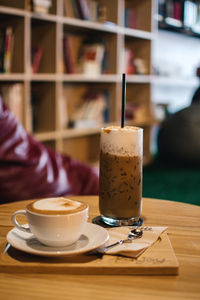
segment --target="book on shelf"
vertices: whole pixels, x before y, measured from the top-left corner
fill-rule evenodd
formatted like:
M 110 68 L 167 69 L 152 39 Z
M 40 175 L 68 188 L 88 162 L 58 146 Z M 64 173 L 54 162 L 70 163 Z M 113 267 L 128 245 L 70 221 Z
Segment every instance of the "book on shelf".
M 6 105 L 13 113 L 20 122 L 23 123 L 23 97 L 24 99 L 23 92 L 23 84 L 19 83 L 15 83 L 13 84 L 6 84 L 0 85 L 0 96 L 1 96 L 3 101 Z
M 77 0 L 69 0 L 71 3 L 72 8 L 73 12 L 73 17 L 80 19 L 81 19 L 81 17 L 77 2 Z
M 76 17 L 75 14 L 73 6 L 71 0 L 64 0 L 64 13 L 66 17 L 76 18 L 74 17 Z
M 87 2 L 89 3 L 89 20 L 94 22 L 98 22 L 99 14 L 99 5 L 98 1 L 91 1 Z
M 109 118 L 109 96 L 107 91 L 89 91 L 83 95 L 78 104 L 74 109 L 72 113 L 69 117 L 69 121 L 68 126 L 78 128 L 83 127 L 81 128 L 97 126 L 104 123 L 108 122 Z
M 69 74 L 77 73 L 89 75 L 97 75 L 108 72 L 108 57 L 104 40 L 101 38 L 95 38 L 91 37 L 83 40 L 81 38 L 74 35 L 64 34 L 63 41 L 63 61 L 65 72 Z
M 69 17 L 81 19 L 83 20 L 104 23 L 108 20 L 107 16 L 108 14 L 106 5 L 95 0 L 64 0 L 64 11 L 66 16 Z
M 63 52 L 64 66 L 65 72 L 71 74 L 76 73 L 75 58 L 74 53 L 73 40 L 72 36 L 65 34 L 63 38 Z
M 78 61 L 79 67 L 79 72 L 84 74 L 91 75 L 98 75 L 103 73 L 107 73 L 108 62 L 107 61 L 108 57 L 107 56 L 105 42 L 101 39 L 86 39 L 88 40 L 84 40 L 80 48 L 79 59 L 79 63 Z
M 166 1 L 166 9 L 165 22 L 169 25 L 176 27 L 182 27 L 183 23 L 183 4 L 180 0 L 172 1 L 174 0 L 170 0 Z
M 83 0 L 64 0 L 64 7 L 65 15 L 68 17 L 76 18 L 86 20 L 90 19 L 89 18 L 89 7 L 87 1 Z
M 186 0 L 184 3 L 184 22 L 183 22 L 185 27 L 187 28 L 191 28 L 192 29 L 198 21 L 199 19 L 199 15 L 200 13 L 199 8 L 199 4 L 197 4 L 197 2 Z
M 138 26 L 138 20 L 137 11 L 135 9 L 129 8 L 125 8 L 124 19 L 124 26 L 129 28 L 136 29 Z
M 174 16 L 174 1 L 172 0 L 167 0 L 166 3 L 166 7 L 165 5 L 166 11 L 166 17 L 171 18 L 175 17 Z
M 48 14 L 51 6 L 52 6 L 52 0 L 31 0 L 30 3 L 30 7 L 31 11 L 38 13 L 41 13 Z
M 183 16 L 183 7 L 181 2 L 177 0 L 175 1 L 174 1 L 173 16 L 174 19 L 179 20 L 182 24 Z
M 170 26 L 179 28 L 183 26 L 183 1 L 181 0 L 167 0 L 169 1 L 163 0 L 159 0 L 158 7 L 158 14 L 159 16 L 158 20 L 165 23 Z
M 11 72 L 12 62 L 13 47 L 14 41 L 14 37 L 13 30 L 11 26 L 9 26 L 0 30 L 0 72 L 3 73 L 9 73 Z
M 43 53 L 43 52 L 42 48 L 38 47 L 33 47 L 31 50 L 31 55 L 32 69 L 32 73 L 38 73 L 42 57 Z
M 199 1 L 185 0 L 186 1 L 180 0 L 159 0 L 158 7 L 158 19 L 161 23 L 161 28 L 165 24 L 174 27 L 183 29 L 190 30 L 199 34 L 200 32 L 200 5 Z
M 76 0 L 76 2 L 78 10 L 80 17 L 80 19 L 87 20 L 89 20 L 89 9 L 88 2 L 85 0 Z

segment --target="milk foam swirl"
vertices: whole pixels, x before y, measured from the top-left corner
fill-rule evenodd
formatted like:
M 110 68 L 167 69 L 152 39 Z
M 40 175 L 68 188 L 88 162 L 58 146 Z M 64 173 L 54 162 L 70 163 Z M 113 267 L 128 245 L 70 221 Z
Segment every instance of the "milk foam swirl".
M 35 201 L 28 205 L 27 209 L 33 212 L 40 214 L 50 214 L 54 215 L 59 214 L 63 214 L 74 213 L 83 210 L 87 207 L 87 205 L 78 201 L 76 201 L 69 199 L 65 197 L 57 197 L 53 198 L 47 198 L 39 199 Z
M 78 207 L 82 204 L 76 201 L 73 201 L 69 199 L 62 197 L 64 198 L 48 198 L 39 200 L 35 202 L 34 201 L 33 207 L 38 210 L 43 210 L 64 211 L 70 210 L 78 208 Z

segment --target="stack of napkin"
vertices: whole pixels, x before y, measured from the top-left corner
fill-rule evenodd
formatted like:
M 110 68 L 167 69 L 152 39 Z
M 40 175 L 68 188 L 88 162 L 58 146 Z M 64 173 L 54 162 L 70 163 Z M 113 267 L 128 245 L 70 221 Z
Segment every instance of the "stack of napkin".
M 133 239 L 131 243 L 124 243 L 120 245 L 118 245 L 105 251 L 104 247 L 112 244 L 120 240 L 122 240 L 127 239 L 130 232 L 133 228 L 132 226 L 132 228 L 125 226 L 127 227 L 119 227 L 108 229 L 109 235 L 110 237 L 108 243 L 102 247 L 98 249 L 98 252 L 104 254 L 117 255 L 121 255 L 129 257 L 136 258 L 143 253 L 143 252 L 157 241 L 162 233 L 168 228 L 166 227 L 148 227 L 140 230 L 143 230 L 143 234 L 141 238 L 137 239 Z

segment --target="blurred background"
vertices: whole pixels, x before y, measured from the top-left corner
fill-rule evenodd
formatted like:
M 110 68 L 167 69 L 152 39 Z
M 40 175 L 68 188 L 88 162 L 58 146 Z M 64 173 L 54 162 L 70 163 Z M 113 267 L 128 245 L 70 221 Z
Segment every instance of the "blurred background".
M 37 140 L 61 153 L 69 155 L 87 164 L 98 168 L 99 150 L 99 136 L 100 128 L 108 124 L 120 124 L 121 106 L 121 75 L 124 71 L 127 75 L 126 124 L 144 128 L 144 161 L 143 196 L 173 200 L 200 205 L 200 94 L 199 90 L 200 64 L 200 1 L 194 0 L 108 0 L 0 0 L 0 96 L 26 130 Z

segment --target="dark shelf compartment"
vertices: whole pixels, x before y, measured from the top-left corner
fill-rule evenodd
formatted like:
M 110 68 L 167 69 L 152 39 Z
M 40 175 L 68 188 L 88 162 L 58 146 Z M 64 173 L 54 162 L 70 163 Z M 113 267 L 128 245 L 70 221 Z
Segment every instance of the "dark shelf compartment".
M 193 37 L 200 38 L 200 33 L 197 33 L 193 31 L 189 28 L 183 27 L 184 26 L 180 27 L 174 26 L 165 22 L 166 21 L 159 21 L 159 29 L 164 30 L 165 30 L 173 32 L 182 34 L 188 36 Z

